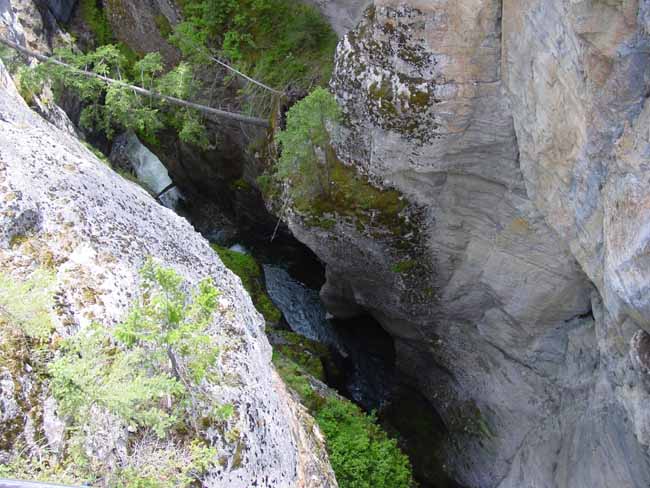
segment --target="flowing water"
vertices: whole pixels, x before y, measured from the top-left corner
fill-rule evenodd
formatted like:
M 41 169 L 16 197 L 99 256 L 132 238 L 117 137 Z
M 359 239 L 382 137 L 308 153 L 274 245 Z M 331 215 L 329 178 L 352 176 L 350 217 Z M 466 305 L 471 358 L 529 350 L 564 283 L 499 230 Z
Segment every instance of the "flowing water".
M 144 145 L 140 141 L 135 134 L 129 133 L 127 137 L 126 152 L 132 164 L 138 180 L 153 192 L 158 194 L 170 186 L 172 182 L 167 170 L 158 157 L 154 154 Z M 160 198 L 160 202 L 165 206 L 173 209 L 177 208 L 179 202 L 182 198 L 182 195 L 176 186 L 164 193 Z
M 349 397 L 368 410 L 380 408 L 388 397 L 393 377 L 393 367 L 394 353 L 392 349 L 392 341 L 388 336 L 374 321 L 364 318 L 343 322 L 329 320 L 317 290 L 308 287 L 291 276 L 287 269 L 274 265 L 264 265 L 264 272 L 267 289 L 270 297 L 283 314 L 288 324 L 293 331 L 308 338 L 329 346 L 343 358 L 346 374 L 342 394 Z
M 379 420 L 385 429 L 400 439 L 400 445 L 412 460 L 415 476 L 421 488 L 458 488 L 456 484 L 449 480 L 442 469 L 444 457 L 440 456 L 435 444 L 447 434 L 444 424 L 434 409 L 422 395 L 408 385 L 408 380 L 400 375 L 395 366 L 395 351 L 393 338 L 371 317 L 363 316 L 343 321 L 330 319 L 320 298 L 319 291 L 325 280 L 324 267 L 313 253 L 287 233 L 272 242 L 265 236 L 245 234 L 239 229 L 240 242 L 224 243 L 233 251 L 252 254 L 262 266 L 268 294 L 283 315 L 286 324 L 292 331 L 329 347 L 337 367 L 343 374 L 327 379 L 329 386 L 338 390 L 340 394 L 352 400 L 367 411 L 377 411 Z M 216 235 L 218 230 L 214 230 L 210 235 Z

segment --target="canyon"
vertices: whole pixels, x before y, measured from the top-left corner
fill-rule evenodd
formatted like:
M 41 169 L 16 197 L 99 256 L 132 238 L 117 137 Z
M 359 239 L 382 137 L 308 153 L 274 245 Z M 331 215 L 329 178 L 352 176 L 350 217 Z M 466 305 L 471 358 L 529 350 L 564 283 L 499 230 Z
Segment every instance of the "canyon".
M 395 366 L 404 385 L 417 390 L 446 427 L 430 444 L 446 474 L 462 486 L 488 488 L 601 488 L 650 486 L 650 268 L 647 251 L 650 240 L 650 101 L 650 3 L 645 0 L 384 0 L 364 1 L 314 0 L 340 37 L 329 87 L 343 111 L 343 122 L 332 130 L 332 147 L 340 164 L 353 169 L 376 188 L 399 194 L 399 207 L 362 209 L 335 208 L 309 219 L 301 209 L 283 206 L 255 189 L 264 162 L 248 145 L 257 130 L 213 124 L 224 144 L 206 151 L 169 141 L 157 152 L 183 197 L 201 207 L 197 228 L 211 219 L 210 207 L 221 198 L 251 228 L 273 230 L 277 216 L 287 225 L 281 228 L 309 248 L 325 266 L 326 280 L 319 294 L 328 313 L 351 324 L 359 317 L 370 316 L 392 337 Z M 228 367 L 243 378 L 231 396 L 245 395 L 238 405 L 248 413 L 245 466 L 215 476 L 215 486 L 247 486 L 260 476 L 270 476 L 263 486 L 336 486 L 318 434 L 311 431 L 305 413 L 275 377 L 261 320 L 243 289 L 186 222 L 127 184 L 115 178 L 69 133 L 62 135 L 27 109 L 5 76 L 0 93 L 0 152 L 4 176 L 3 203 L 13 213 L 3 225 L 3 262 L 17 259 L 9 248 L 12 229 L 23 226 L 56 236 L 51 252 L 66 254 L 93 279 L 134 281 L 135 262 L 150 253 L 184 269 L 189 276 L 217 275 L 239 321 L 244 346 Z M 117 9 L 118 2 L 103 2 L 119 39 L 147 50 L 160 50 L 171 63 L 179 54 L 159 36 L 154 20 L 161 13 L 174 25 L 179 14 L 173 3 L 160 0 Z M 12 3 L 25 18 L 29 2 L 0 0 L 1 34 L 43 47 L 48 41 L 19 25 Z M 74 210 L 83 216 L 77 251 L 64 242 L 65 214 Z M 114 257 L 92 265 L 83 260 L 83 242 L 89 239 L 100 252 Z M 124 302 L 108 292 L 103 299 L 116 317 Z M 232 181 L 247 182 L 246 199 L 231 196 Z M 69 15 L 65 2 L 48 2 L 55 18 Z M 38 177 L 46 165 L 60 183 L 56 188 Z M 72 153 L 88 176 L 69 169 L 67 153 Z M 117 232 L 109 237 L 97 231 L 108 220 Z M 70 303 L 79 303 L 80 286 L 70 288 Z M 71 305 L 72 316 L 84 317 L 83 306 Z M 137 236 L 135 249 L 125 247 L 133 232 Z M 271 444 L 276 457 L 262 455 Z

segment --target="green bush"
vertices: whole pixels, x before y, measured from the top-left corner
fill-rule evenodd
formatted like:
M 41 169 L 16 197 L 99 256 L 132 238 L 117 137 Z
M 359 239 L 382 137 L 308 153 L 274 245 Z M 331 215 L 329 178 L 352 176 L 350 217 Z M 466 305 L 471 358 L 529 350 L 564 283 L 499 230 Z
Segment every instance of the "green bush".
M 178 26 L 177 43 L 186 56 L 193 56 L 202 47 L 216 47 L 227 58 L 255 78 L 278 89 L 284 89 L 290 84 L 307 88 L 315 84 L 326 83 L 331 73 L 337 37 L 326 20 L 315 8 L 297 0 L 183 0 L 181 3 L 186 21 Z M 189 43 L 183 42 L 183 38 L 193 40 Z
M 324 395 L 315 391 L 311 385 L 309 372 L 278 350 L 274 350 L 273 361 L 278 372 L 288 386 L 299 394 L 303 403 L 311 412 L 325 436 L 329 457 L 340 488 L 409 488 L 413 485 L 412 470 L 407 456 L 401 452 L 395 440 L 388 437 L 378 424 L 375 416 L 365 414 L 353 403 L 340 397 Z
M 400 450 L 395 440 L 388 438 L 387 434 L 378 426 L 376 418 L 371 415 L 366 415 L 355 405 L 348 401 L 337 399 L 329 399 L 326 403 L 316 414 L 316 419 L 326 438 L 331 463 L 341 488 L 410 488 L 413 482 L 409 460 Z
M 104 11 L 98 4 L 98 0 L 80 0 L 79 9 L 81 17 L 84 22 L 92 32 L 98 45 L 104 45 L 114 42 L 114 37 L 112 29 Z
M 325 88 L 317 88 L 305 98 L 290 108 L 287 114 L 287 126 L 278 136 L 278 141 L 283 149 L 276 168 L 276 178 L 290 183 L 291 196 L 295 199 L 312 199 L 318 196 L 329 198 L 332 192 L 331 169 L 330 161 L 327 157 L 327 152 L 330 146 L 330 137 L 327 126 L 336 123 L 341 120 L 341 110 L 333 96 Z
M 124 322 L 113 330 L 96 325 L 84 329 L 63 343 L 61 355 L 49 367 L 52 390 L 62 412 L 77 426 L 82 426 L 90 419 L 92 406 L 100 406 L 115 415 L 132 428 L 150 428 L 161 438 L 165 438 L 172 428 L 197 428 L 199 404 L 205 395 L 201 389 L 203 379 L 217 380 L 215 366 L 218 350 L 215 340 L 207 332 L 215 310 L 218 293 L 210 280 L 204 280 L 190 296 L 184 291 L 182 278 L 172 270 L 160 267 L 149 260 L 142 269 L 142 295 Z
M 53 325 L 50 316 L 53 305 L 54 277 L 53 273 L 44 269 L 37 269 L 33 273 L 23 280 L 18 280 L 7 274 L 0 272 L 0 323 L 4 322 L 18 328 L 29 338 L 40 340 L 48 339 L 53 329 Z
M 394 236 L 403 236 L 414 230 L 401 213 L 407 206 L 406 200 L 395 190 L 378 188 L 357 172 L 355 168 L 344 164 L 338 159 L 330 140 L 329 129 L 341 121 L 341 110 L 333 96 L 323 88 L 317 88 L 305 98 L 296 104 L 288 111 L 286 128 L 278 136 L 282 151 L 273 176 L 274 181 L 288 184 L 289 194 L 294 208 L 307 218 L 305 223 L 330 230 L 335 224 L 334 215 L 353 220 L 359 230 L 383 228 Z M 265 195 L 271 195 L 274 189 L 271 181 L 266 177 L 259 181 Z

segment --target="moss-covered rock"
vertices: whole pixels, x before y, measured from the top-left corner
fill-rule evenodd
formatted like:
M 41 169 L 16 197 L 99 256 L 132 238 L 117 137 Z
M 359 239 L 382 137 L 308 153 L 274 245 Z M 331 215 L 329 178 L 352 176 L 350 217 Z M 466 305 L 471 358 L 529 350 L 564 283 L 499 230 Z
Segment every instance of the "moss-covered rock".
M 281 312 L 273 303 L 266 291 L 263 282 L 263 277 L 261 268 L 254 258 L 250 255 L 238 252 L 213 244 L 212 247 L 218 254 L 225 266 L 239 276 L 244 287 L 249 293 L 257 310 L 261 313 L 269 324 L 277 324 L 281 319 Z

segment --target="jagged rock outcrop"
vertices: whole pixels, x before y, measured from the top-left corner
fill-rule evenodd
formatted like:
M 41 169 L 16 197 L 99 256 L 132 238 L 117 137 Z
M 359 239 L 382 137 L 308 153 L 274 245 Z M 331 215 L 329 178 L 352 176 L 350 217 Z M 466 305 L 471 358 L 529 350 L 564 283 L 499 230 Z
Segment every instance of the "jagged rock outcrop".
M 636 1 L 523 1 L 473 0 L 450 2 L 376 0 L 359 25 L 340 42 L 331 86 L 347 117 L 335 137 L 336 155 L 378 184 L 398 189 L 418 210 L 418 229 L 406 238 L 415 242 L 406 258 L 393 241 L 337 217 L 329 226 L 311 227 L 294 215 L 289 216 L 291 230 L 328 264 L 328 281 L 321 294 L 333 313 L 344 316 L 367 310 L 395 337 L 398 364 L 437 409 L 451 432 L 443 442 L 448 472 L 469 487 L 640 487 L 650 485 L 649 392 L 645 364 L 649 318 L 647 245 L 648 155 L 648 4 Z
M 204 239 L 184 219 L 156 203 L 142 188 L 120 177 L 99 160 L 72 135 L 59 130 L 31 111 L 19 96 L 0 63 L 0 261 L 3 272 L 19 276 L 45 259 L 55 273 L 56 304 L 53 312 L 58 335 L 64 336 L 95 321 L 110 327 L 123 318 L 135 295 L 140 267 L 148 255 L 174 269 L 193 284 L 209 275 L 220 289 L 220 310 L 212 327 L 222 346 L 219 365 L 224 381 L 211 386 L 216 401 L 233 403 L 236 412 L 232 427 L 239 433 L 234 441 L 215 435 L 221 463 L 211 470 L 207 486 L 231 487 L 254 486 L 293 487 L 337 486 L 319 435 L 302 407 L 292 401 L 271 365 L 271 349 L 263 331 L 263 321 L 237 277 L 226 269 Z M 15 420 L 25 428 L 18 431 L 29 447 L 32 433 L 43 431 L 53 449 L 61 442 L 61 427 L 47 393 L 47 383 L 41 383 L 38 397 L 31 396 L 29 402 L 43 402 L 45 412 L 38 416 L 39 409 L 21 410 L 25 388 L 30 387 L 29 367 L 9 369 L 4 357 L 0 361 L 0 406 L 3 421 L 0 431 Z M 86 448 L 119 457 L 124 452 L 126 431 L 115 426 L 110 417 L 98 415 L 95 432 L 87 432 Z

